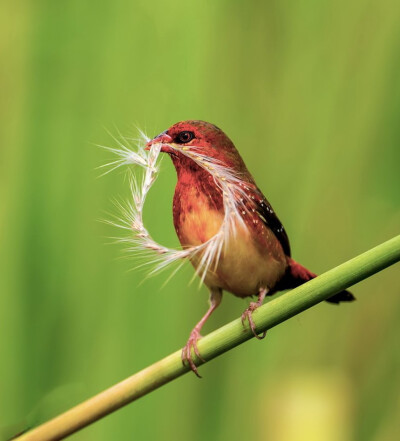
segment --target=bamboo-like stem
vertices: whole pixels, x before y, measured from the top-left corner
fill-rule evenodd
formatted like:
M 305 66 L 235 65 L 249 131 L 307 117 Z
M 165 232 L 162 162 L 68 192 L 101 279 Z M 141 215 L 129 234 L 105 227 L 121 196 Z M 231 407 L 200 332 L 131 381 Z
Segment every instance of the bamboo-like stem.
M 59 440 L 79 430 L 165 384 L 186 373 L 189 369 L 183 366 L 181 360 L 181 351 L 179 350 L 128 378 L 69 410 L 64 413 L 17 438 L 17 441 L 42 441 Z M 397 262 L 400 261 L 400 235 L 336 267 L 301 286 L 279 297 L 273 299 L 253 313 L 253 318 L 259 332 L 269 329 L 335 294 Z M 246 341 L 254 337 L 249 327 L 243 328 L 241 320 L 237 319 L 211 333 L 199 341 L 198 348 L 204 359 L 208 361 Z M 201 365 L 202 361 L 195 358 L 196 365 Z

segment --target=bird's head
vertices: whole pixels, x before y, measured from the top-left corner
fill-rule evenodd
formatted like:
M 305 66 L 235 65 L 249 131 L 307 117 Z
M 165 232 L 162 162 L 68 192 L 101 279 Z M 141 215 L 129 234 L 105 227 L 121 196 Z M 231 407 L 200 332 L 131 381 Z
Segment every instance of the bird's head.
M 194 154 L 198 153 L 217 160 L 227 166 L 237 170 L 245 167 L 243 162 L 233 143 L 223 131 L 213 124 L 199 120 L 190 120 L 177 123 L 148 142 L 146 148 L 148 149 L 154 144 L 161 144 L 161 151 L 169 154 L 176 167 L 181 167 L 186 165 L 191 166 L 185 153 L 189 152 Z

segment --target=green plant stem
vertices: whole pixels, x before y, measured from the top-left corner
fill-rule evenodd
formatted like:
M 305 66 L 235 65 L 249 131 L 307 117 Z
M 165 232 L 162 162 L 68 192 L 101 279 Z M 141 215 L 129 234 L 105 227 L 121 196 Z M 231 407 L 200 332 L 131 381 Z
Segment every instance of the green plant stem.
M 118 409 L 186 373 L 189 369 L 183 366 L 181 360 L 181 351 L 179 350 L 128 378 L 49 421 L 17 438 L 18 441 L 40 441 L 59 440 L 83 428 Z M 279 297 L 273 299 L 254 312 L 253 317 L 259 332 L 269 329 L 335 294 L 397 262 L 400 260 L 400 235 L 344 263 L 297 288 Z M 246 341 L 254 337 L 247 325 L 245 329 L 239 318 L 218 329 L 200 340 L 198 346 L 200 353 L 208 361 Z M 201 365 L 203 361 L 195 359 L 196 365 Z

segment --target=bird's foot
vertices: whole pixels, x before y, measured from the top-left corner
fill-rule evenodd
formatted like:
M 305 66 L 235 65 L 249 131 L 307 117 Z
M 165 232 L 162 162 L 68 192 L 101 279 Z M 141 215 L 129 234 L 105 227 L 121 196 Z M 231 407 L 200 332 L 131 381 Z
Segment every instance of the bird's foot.
M 261 335 L 258 335 L 256 331 L 256 327 L 252 317 L 252 313 L 260 306 L 259 302 L 251 302 L 249 306 L 243 313 L 241 317 L 241 320 L 244 327 L 246 319 L 248 320 L 252 332 L 257 339 L 261 340 L 266 337 L 266 332 L 268 331 L 264 331 Z
M 194 328 L 191 333 L 189 338 L 185 346 L 183 347 L 181 355 L 183 365 L 186 366 L 187 363 L 198 378 L 202 378 L 201 377 L 193 360 L 192 355 L 192 349 L 197 357 L 202 361 L 205 362 L 205 361 L 201 356 L 198 349 L 197 345 L 197 341 L 202 337 L 198 328 Z

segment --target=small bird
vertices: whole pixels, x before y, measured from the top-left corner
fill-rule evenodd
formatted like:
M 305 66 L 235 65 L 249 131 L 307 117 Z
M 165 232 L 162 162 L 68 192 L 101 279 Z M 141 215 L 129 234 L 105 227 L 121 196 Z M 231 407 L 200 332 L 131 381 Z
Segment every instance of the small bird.
M 259 297 L 242 313 L 242 322 L 248 321 L 253 334 L 260 339 L 266 337 L 257 335 L 252 314 L 263 302 L 266 295 L 271 295 L 278 291 L 296 287 L 317 276 L 292 259 L 287 233 L 268 201 L 258 187 L 233 143 L 223 131 L 213 124 L 198 120 L 189 120 L 176 123 L 147 143 L 147 149 L 156 144 L 160 144 L 160 151 L 169 154 L 177 172 L 177 181 L 173 201 L 173 221 L 176 232 L 183 249 L 209 244 L 213 252 L 203 250 L 190 259 L 192 264 L 210 291 L 210 306 L 206 313 L 196 325 L 182 351 L 182 362 L 188 364 L 196 375 L 200 376 L 192 357 L 192 350 L 202 360 L 197 345 L 203 325 L 221 302 L 223 290 L 242 298 L 254 296 Z M 354 296 L 348 291 L 343 291 L 326 300 L 331 303 L 355 300 Z

